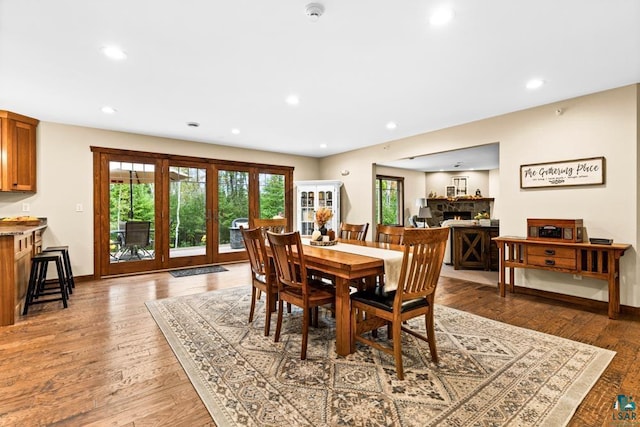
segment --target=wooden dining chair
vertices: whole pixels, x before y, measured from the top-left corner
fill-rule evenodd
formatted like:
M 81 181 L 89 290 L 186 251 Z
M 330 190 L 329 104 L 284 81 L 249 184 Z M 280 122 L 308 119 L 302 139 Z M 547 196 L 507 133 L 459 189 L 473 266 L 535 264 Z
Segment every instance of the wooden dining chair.
M 338 237 L 342 239 L 351 240 L 356 240 L 365 241 L 369 225 L 369 223 L 361 224 L 355 224 L 341 223 L 339 232 Z
M 253 227 L 261 227 L 265 232 L 270 231 L 276 233 L 282 233 L 286 231 L 287 223 L 287 218 L 253 218 L 251 221 Z M 266 233 L 265 238 L 266 240 Z
M 377 224 L 376 229 L 376 233 L 373 239 L 377 242 L 387 243 L 394 244 L 403 244 L 403 237 L 405 228 L 401 226 L 395 226 L 389 225 Z
M 277 299 L 278 291 L 275 281 L 275 273 L 270 258 L 267 256 L 265 239 L 261 228 L 245 229 L 241 227 L 242 236 L 248 255 L 250 264 L 252 280 L 252 291 L 249 318 L 249 323 L 253 322 L 256 300 L 260 298 L 260 293 L 264 292 L 266 295 L 264 335 L 268 337 L 270 330 L 271 312 Z
M 275 342 L 279 341 L 281 330 L 283 311 L 283 302 L 287 302 L 302 308 L 303 313 L 302 328 L 302 337 L 301 360 L 306 359 L 308 335 L 308 330 L 312 317 L 312 311 L 317 312 L 319 306 L 333 303 L 335 299 L 335 294 L 332 288 L 319 281 L 314 280 L 308 277 L 299 231 L 280 234 L 267 232 L 268 242 L 273 256 L 276 272 L 276 280 L 278 288 L 278 313 Z
M 287 218 L 252 218 L 251 221 L 252 227 L 258 227 L 262 229 L 263 239 L 264 237 L 265 242 L 267 238 L 266 233 L 267 231 L 271 231 L 275 233 L 282 233 L 286 231 L 287 223 Z M 257 295 L 257 299 L 261 299 L 261 292 L 262 291 L 258 290 Z M 290 313 L 290 307 L 288 307 L 289 311 Z
M 404 252 L 398 287 L 395 291 L 385 292 L 381 286 L 373 290 L 359 291 L 351 295 L 351 352 L 355 351 L 356 340 L 392 355 L 395 360 L 397 379 L 404 380 L 402 359 L 401 330 L 428 342 L 432 361 L 438 363 L 434 324 L 434 296 L 440 274 L 449 228 L 444 228 L 417 229 L 411 228 L 404 231 Z M 365 332 L 374 331 L 384 325 L 388 325 L 388 334 L 393 343 L 391 347 L 363 336 Z M 421 315 L 425 316 L 426 337 L 404 325 L 404 321 Z

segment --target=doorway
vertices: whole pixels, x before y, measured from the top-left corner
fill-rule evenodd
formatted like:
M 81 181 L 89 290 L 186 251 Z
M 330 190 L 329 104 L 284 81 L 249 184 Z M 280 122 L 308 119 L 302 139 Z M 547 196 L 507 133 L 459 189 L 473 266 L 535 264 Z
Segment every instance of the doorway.
M 247 256 L 240 233 L 240 227 L 249 227 L 251 218 L 261 217 L 284 216 L 292 221 L 292 209 L 293 168 L 275 166 L 109 149 L 92 147 L 94 154 L 94 167 L 96 179 L 94 183 L 94 267 L 96 277 L 137 273 L 245 260 Z

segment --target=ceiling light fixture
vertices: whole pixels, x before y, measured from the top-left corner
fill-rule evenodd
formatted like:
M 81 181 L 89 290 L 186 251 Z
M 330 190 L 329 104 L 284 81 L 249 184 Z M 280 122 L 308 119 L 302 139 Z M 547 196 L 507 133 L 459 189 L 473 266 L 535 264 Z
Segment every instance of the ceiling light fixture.
M 111 45 L 109 46 L 104 46 L 102 49 L 103 54 L 109 58 L 113 60 L 123 60 L 127 58 L 127 55 L 123 50 L 116 46 Z
M 391 121 L 386 124 L 386 128 L 389 130 L 393 130 L 397 128 L 397 123 L 392 121 Z
M 188 122 L 186 123 L 188 127 L 192 127 L 196 128 L 200 126 L 200 123 L 196 122 Z
M 294 95 L 289 95 L 286 99 L 286 103 L 290 105 L 294 106 L 299 104 L 299 100 L 298 96 Z
M 443 7 L 437 10 L 430 16 L 429 21 L 431 25 L 436 26 L 442 26 L 448 23 L 453 19 L 454 13 L 451 9 Z
M 308 3 L 305 8 L 305 12 L 311 22 L 317 22 L 324 12 L 325 10 L 323 5 L 318 3 Z
M 240 130 L 236 128 L 232 129 L 231 132 L 232 134 L 236 135 L 240 134 Z
M 106 114 L 113 114 L 117 112 L 118 111 L 114 108 L 110 106 L 103 106 L 101 109 L 102 112 Z
M 537 78 L 536 78 L 529 80 L 526 84 L 526 88 L 530 90 L 538 89 L 544 85 L 544 80 Z
M 321 145 L 320 143 L 320 148 L 324 149 L 327 148 L 327 144 L 326 143 L 322 143 Z

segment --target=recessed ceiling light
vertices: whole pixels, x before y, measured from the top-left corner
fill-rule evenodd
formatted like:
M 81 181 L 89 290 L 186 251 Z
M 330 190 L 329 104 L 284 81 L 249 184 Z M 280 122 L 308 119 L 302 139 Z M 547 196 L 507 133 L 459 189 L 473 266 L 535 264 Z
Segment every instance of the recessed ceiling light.
M 454 11 L 449 8 L 442 8 L 438 9 L 430 16 L 429 21 L 431 25 L 436 26 L 441 26 L 446 24 L 450 22 L 454 15 Z
M 231 131 L 232 134 L 237 135 L 240 133 L 240 130 L 236 128 L 233 128 Z
M 101 109 L 102 112 L 106 114 L 113 114 L 117 112 L 118 111 L 114 108 L 110 106 L 103 106 Z
M 390 130 L 393 130 L 397 128 L 397 123 L 392 121 L 391 121 L 386 124 L 386 128 Z
M 322 143 L 321 145 L 320 143 L 320 148 L 327 148 L 327 144 L 326 143 Z
M 120 48 L 116 46 L 110 45 L 111 46 L 106 46 L 102 48 L 102 51 L 104 55 L 111 59 L 116 60 L 123 60 L 127 58 L 127 54 Z
M 533 89 L 537 89 L 544 85 L 544 80 L 537 78 L 536 78 L 529 80 L 526 84 L 526 88 L 531 90 Z
M 299 104 L 299 99 L 297 95 L 289 95 L 286 99 L 286 103 L 290 105 L 294 106 Z
M 188 122 L 186 123 L 188 127 L 192 127 L 196 128 L 200 126 L 200 123 L 196 122 Z

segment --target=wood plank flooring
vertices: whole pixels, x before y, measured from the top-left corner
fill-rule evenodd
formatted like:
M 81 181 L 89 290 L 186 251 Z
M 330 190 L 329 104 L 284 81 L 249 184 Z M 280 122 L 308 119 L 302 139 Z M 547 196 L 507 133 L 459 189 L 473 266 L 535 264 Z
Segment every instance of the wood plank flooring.
M 145 301 L 249 284 L 248 263 L 226 265 L 227 272 L 176 278 L 167 273 L 159 273 L 78 283 L 67 310 L 57 303 L 35 306 L 26 317 L 19 318 L 16 325 L 0 328 L 0 425 L 15 426 L 57 425 L 62 426 L 214 426 L 213 422 L 160 331 L 144 305 Z M 608 319 L 606 312 L 597 312 L 542 298 L 517 294 L 499 298 L 496 287 L 442 277 L 435 302 L 503 322 L 614 350 L 618 354 L 579 407 L 570 426 L 612 426 L 613 404 L 617 394 L 637 395 L 640 390 L 640 321 L 626 314 L 616 321 Z

